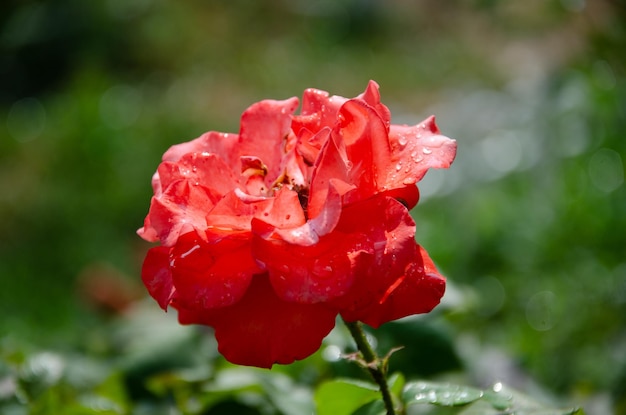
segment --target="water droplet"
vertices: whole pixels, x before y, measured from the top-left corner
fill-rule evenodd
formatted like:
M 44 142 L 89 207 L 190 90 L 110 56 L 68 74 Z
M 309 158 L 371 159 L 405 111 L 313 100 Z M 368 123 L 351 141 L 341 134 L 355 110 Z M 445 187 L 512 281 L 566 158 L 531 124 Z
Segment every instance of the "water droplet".
M 406 145 L 408 142 L 408 140 L 406 136 L 402 135 L 401 134 L 398 138 L 398 144 L 402 147 L 406 146 Z
M 413 162 L 418 163 L 422 161 L 423 159 L 424 158 L 420 155 L 419 155 L 417 151 L 413 151 L 411 154 L 411 159 L 412 157 Z
M 398 162 L 395 167 L 396 171 L 400 171 L 402 168 L 402 162 Z
M 428 149 L 429 148 L 424 147 L 422 151 L 423 151 L 424 154 L 428 155 L 432 153 L 432 150 Z

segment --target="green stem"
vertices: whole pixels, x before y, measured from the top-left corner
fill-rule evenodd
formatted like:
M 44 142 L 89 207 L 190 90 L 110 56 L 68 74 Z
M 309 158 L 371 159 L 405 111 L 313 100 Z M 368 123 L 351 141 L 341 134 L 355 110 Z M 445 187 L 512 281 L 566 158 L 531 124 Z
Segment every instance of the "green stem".
M 387 415 L 396 415 L 392 397 L 386 379 L 386 366 L 384 361 L 377 356 L 375 351 L 367 340 L 364 330 L 360 322 L 346 322 L 344 321 L 356 343 L 357 347 L 363 358 L 363 364 L 379 387 L 387 411 Z

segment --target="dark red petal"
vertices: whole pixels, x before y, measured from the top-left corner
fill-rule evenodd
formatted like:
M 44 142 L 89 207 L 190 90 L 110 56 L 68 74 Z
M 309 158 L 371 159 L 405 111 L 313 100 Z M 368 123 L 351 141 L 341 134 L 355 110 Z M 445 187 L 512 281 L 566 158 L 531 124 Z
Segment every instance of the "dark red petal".
M 359 320 L 375 328 L 386 322 L 412 315 L 430 312 L 440 301 L 445 291 L 445 278 L 439 274 L 425 250 L 417 245 L 416 254 L 414 260 L 408 263 L 402 276 L 395 281 L 378 301 L 360 313 Z
M 169 254 L 170 248 L 159 246 L 150 249 L 147 254 L 144 260 L 141 273 L 142 280 L 149 293 L 158 303 L 160 307 L 166 311 L 175 291 L 169 266 Z
M 357 203 L 346 208 L 336 229 L 339 232 L 347 233 L 364 232 L 369 238 L 373 253 L 373 261 L 365 272 L 358 274 L 353 286 L 349 293 L 345 296 L 336 300 L 336 304 L 341 308 L 342 315 L 350 321 L 361 320 L 364 310 L 379 301 L 385 293 L 404 273 L 406 266 L 415 259 L 415 225 L 406 208 L 399 202 L 391 198 L 380 195 L 366 201 Z
M 235 303 L 241 299 L 248 288 L 253 274 L 261 272 L 251 254 L 250 233 L 221 232 L 213 230 L 208 230 L 200 237 L 197 233 L 193 232 L 180 236 L 176 244 L 171 250 L 170 259 L 172 279 L 176 290 L 175 305 L 190 309 L 207 309 L 227 306 Z
M 364 272 L 369 261 L 369 245 L 367 236 L 361 233 L 345 234 L 335 232 L 323 237 L 315 244 L 310 246 L 294 245 L 278 239 L 266 240 L 258 237 L 253 240 L 253 254 L 269 273 L 271 282 L 278 296 L 287 301 L 311 304 L 327 301 L 346 294 L 352 285 L 355 278 L 359 272 Z
M 251 156 L 258 157 L 267 167 L 266 184 L 270 187 L 277 178 L 282 174 L 281 163 L 285 150 L 286 140 L 291 130 L 291 115 L 297 107 L 299 102 L 297 98 L 292 98 L 284 101 L 264 100 L 250 106 L 242 115 L 238 151 L 241 156 Z
M 230 363 L 267 368 L 271 368 L 273 364 L 289 364 L 297 360 L 306 358 L 318 350 L 323 339 L 334 326 L 337 312 L 321 304 L 309 305 L 287 302 L 277 297 L 265 274 L 254 277 L 244 297 L 237 303 L 231 306 L 214 310 L 192 311 L 183 308 L 179 309 L 179 321 L 183 324 L 202 324 L 212 326 L 215 330 L 219 351 Z

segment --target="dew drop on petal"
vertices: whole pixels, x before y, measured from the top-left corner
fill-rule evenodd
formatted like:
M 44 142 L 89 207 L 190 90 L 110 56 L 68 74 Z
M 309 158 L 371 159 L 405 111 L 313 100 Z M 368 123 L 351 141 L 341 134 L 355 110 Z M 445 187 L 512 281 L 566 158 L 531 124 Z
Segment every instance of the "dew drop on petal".
M 428 149 L 429 148 L 424 147 L 422 151 L 423 151 L 424 154 L 428 155 L 432 153 L 432 150 Z
M 407 137 L 403 135 L 400 135 L 398 138 L 398 145 L 399 143 L 400 147 L 403 147 L 407 145 L 408 141 Z
M 413 162 L 418 163 L 422 161 L 423 159 L 423 157 L 419 155 L 417 151 L 413 151 L 411 154 L 411 159 L 412 157 Z

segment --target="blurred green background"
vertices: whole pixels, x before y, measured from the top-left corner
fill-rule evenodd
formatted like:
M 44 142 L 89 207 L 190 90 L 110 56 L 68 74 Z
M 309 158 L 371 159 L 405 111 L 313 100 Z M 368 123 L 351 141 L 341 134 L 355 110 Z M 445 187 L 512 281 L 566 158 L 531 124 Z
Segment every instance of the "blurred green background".
M 138 271 L 148 246 L 135 235 L 149 207 L 151 177 L 167 147 L 210 130 L 237 132 L 240 113 L 258 99 L 298 96 L 310 86 L 351 98 L 363 91 L 369 79 L 377 80 L 395 123 L 414 124 L 434 112 L 443 133 L 458 140 L 458 156 L 451 170 L 430 172 L 420 185 L 422 200 L 414 211 L 418 238 L 450 281 L 444 302 L 433 315 L 392 324 L 373 334 L 383 351 L 401 343 L 408 347 L 391 360 L 411 377 L 455 378 L 483 387 L 500 380 L 529 393 L 586 406 L 588 413 L 626 413 L 626 192 L 624 169 L 626 144 L 626 3 L 621 0 L 448 0 L 191 1 L 155 0 L 4 0 L 0 5 L 0 407 L 11 413 L 51 413 L 51 409 L 72 406 L 74 413 L 267 413 L 289 413 L 242 397 L 239 392 L 183 410 L 194 386 L 229 369 L 216 355 L 211 337 L 177 325 L 144 295 Z M 324 379 L 352 371 L 333 357 L 347 342 L 339 329 L 316 356 L 287 368 L 277 368 L 309 389 Z

